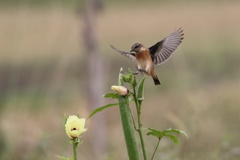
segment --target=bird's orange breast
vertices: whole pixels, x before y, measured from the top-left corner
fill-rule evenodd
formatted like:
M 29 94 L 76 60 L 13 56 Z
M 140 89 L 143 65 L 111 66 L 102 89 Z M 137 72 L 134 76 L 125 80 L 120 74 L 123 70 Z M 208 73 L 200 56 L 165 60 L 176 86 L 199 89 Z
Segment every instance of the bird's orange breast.
M 136 55 L 136 59 L 139 60 L 151 60 L 151 58 L 150 54 L 148 50 L 145 50 L 137 54 Z
M 148 50 L 145 50 L 141 52 L 136 54 L 136 57 L 138 65 L 138 69 L 140 69 L 145 70 L 147 74 L 150 74 L 152 71 L 154 67 L 154 65 L 151 58 L 150 54 Z

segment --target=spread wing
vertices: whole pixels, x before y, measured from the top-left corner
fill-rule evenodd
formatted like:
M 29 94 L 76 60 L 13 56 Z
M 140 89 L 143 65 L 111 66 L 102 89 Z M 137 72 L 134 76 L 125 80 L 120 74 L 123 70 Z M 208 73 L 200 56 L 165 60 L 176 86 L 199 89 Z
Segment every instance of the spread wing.
M 111 45 L 111 48 L 125 56 L 129 58 L 133 61 L 136 61 L 135 53 L 127 52 L 116 49 L 115 47 Z
M 155 65 L 159 65 L 163 63 L 164 62 L 169 59 L 169 58 L 172 54 L 177 48 L 182 41 L 183 40 L 183 36 L 184 34 L 182 29 L 180 27 L 179 29 L 175 31 L 171 34 L 165 38 L 161 41 L 157 43 L 151 47 L 149 49 L 152 59 Z

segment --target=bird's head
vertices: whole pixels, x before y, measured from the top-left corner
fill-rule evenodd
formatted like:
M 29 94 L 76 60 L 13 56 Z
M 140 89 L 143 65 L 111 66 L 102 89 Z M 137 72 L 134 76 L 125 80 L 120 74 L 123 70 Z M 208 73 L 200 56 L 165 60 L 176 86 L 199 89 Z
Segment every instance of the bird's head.
M 139 53 L 144 50 L 145 50 L 145 48 L 142 44 L 138 43 L 136 43 L 131 47 L 131 51 L 129 52 L 134 52 Z

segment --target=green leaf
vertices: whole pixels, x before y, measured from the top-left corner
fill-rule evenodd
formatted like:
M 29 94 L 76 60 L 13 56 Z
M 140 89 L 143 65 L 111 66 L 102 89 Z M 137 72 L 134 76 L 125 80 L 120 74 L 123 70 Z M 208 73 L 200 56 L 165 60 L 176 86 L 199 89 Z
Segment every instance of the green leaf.
M 184 131 L 178 129 L 174 129 L 170 128 L 165 130 L 162 132 L 167 133 L 171 133 L 182 134 L 186 136 L 187 137 L 188 137 L 187 133 Z
M 171 139 L 175 144 L 178 144 L 178 139 L 175 135 L 169 134 L 165 134 L 165 137 L 167 137 Z
M 147 135 L 151 135 L 156 137 L 159 138 L 163 138 L 161 137 L 166 136 L 164 135 L 166 134 L 161 131 L 156 130 L 151 128 L 146 128 L 152 132 L 148 132 Z
M 150 128 L 146 128 L 151 131 L 147 133 L 147 135 L 151 135 L 156 137 L 159 138 L 167 137 L 171 139 L 175 144 L 178 144 L 178 139 L 175 135 L 171 134 L 168 133 L 182 134 L 186 136 L 188 135 L 183 131 L 178 129 L 171 129 L 171 128 L 161 131 Z
M 97 113 L 100 112 L 105 109 L 110 107 L 118 105 L 120 103 L 115 103 L 113 104 L 109 104 L 98 108 L 93 111 L 92 112 L 88 117 L 88 119 Z
M 144 98 L 144 87 L 145 77 L 143 77 L 139 84 L 138 89 L 137 97 L 139 101 L 142 101 Z
M 102 97 L 107 98 L 118 99 L 119 97 L 120 96 L 116 93 L 108 93 L 106 94 Z

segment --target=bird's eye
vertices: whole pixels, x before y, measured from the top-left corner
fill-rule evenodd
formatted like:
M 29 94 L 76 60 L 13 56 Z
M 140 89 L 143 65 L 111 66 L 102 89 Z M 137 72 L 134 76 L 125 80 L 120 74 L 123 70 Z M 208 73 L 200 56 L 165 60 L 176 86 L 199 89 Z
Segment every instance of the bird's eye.
M 133 47 L 135 48 L 133 49 L 137 49 L 139 46 L 140 45 L 137 45 Z

